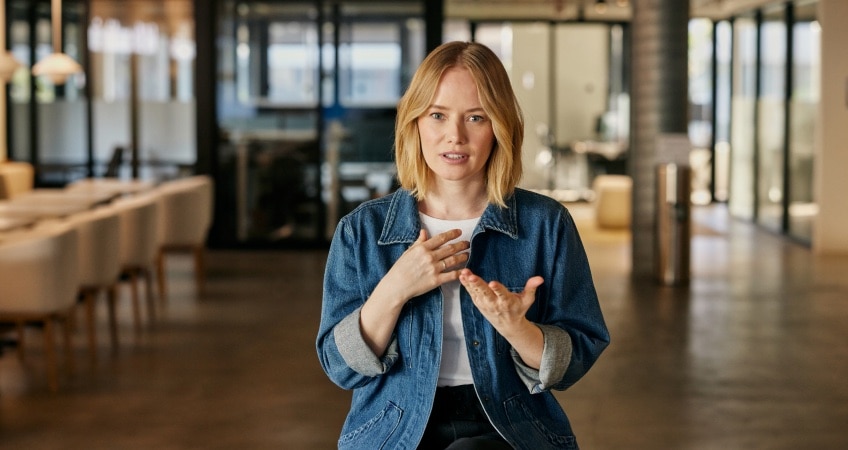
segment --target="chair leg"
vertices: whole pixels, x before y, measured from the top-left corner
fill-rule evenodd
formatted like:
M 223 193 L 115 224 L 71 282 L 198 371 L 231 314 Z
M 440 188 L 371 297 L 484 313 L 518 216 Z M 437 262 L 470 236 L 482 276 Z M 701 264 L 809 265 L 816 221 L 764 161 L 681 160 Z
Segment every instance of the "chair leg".
M 52 318 L 48 317 L 44 320 L 44 339 L 46 362 L 46 369 L 47 381 L 50 391 L 54 392 L 58 392 L 58 379 L 54 340 L 53 322 Z
M 108 288 L 107 295 L 108 316 L 110 332 L 110 336 L 113 352 L 117 351 L 119 345 L 117 327 L 116 311 L 117 291 L 117 287 L 113 285 Z
M 25 324 L 23 320 L 18 320 L 20 321 L 16 321 L 17 341 L 17 351 L 19 359 L 22 361 L 25 359 Z
M 97 361 L 97 345 L 95 321 L 96 291 L 88 289 L 84 293 L 84 302 L 86 310 L 87 324 L 87 330 L 89 350 L 92 363 Z
M 205 272 L 204 249 L 203 245 L 193 246 L 192 250 L 194 257 L 194 263 L 196 291 L 197 295 L 199 296 L 203 294 L 205 281 Z
M 73 310 L 70 310 L 63 315 L 58 317 L 57 319 L 63 322 L 63 348 L 67 370 L 69 374 L 75 374 L 75 360 L 73 356 L 71 345 L 72 333 L 75 327 L 74 321 Z
M 137 332 L 141 332 L 140 313 L 139 299 L 138 286 L 138 275 L 136 269 L 132 269 L 130 272 L 130 281 L 132 292 L 132 299 L 133 315 L 134 325 Z
M 164 301 L 167 297 L 167 289 L 165 277 L 165 249 L 160 249 L 157 256 L 156 261 L 156 268 L 158 288 L 160 300 Z
M 148 316 L 150 323 L 154 322 L 156 318 L 155 303 L 155 295 L 153 289 L 153 282 L 152 278 L 153 274 L 153 271 L 147 268 L 141 270 L 145 279 L 146 294 L 148 307 Z

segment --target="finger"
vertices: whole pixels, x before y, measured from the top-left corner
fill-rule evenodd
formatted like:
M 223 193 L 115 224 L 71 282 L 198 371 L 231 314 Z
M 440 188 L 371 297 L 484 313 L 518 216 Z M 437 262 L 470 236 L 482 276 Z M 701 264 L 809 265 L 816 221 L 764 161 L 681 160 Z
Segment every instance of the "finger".
M 541 276 L 530 277 L 526 283 L 523 291 L 521 295 L 523 298 L 527 299 L 529 298 L 534 300 L 537 288 L 543 284 L 544 280 Z
M 502 299 L 506 297 L 512 293 L 502 284 L 496 281 L 491 281 L 488 286 L 494 293 L 498 297 Z
M 441 247 L 448 242 L 461 236 L 462 231 L 458 229 L 452 229 L 439 234 L 426 241 L 426 247 L 431 250 Z
M 524 292 L 530 292 L 535 293 L 536 289 L 544 283 L 544 279 L 540 276 L 536 276 L 529 278 L 525 285 Z
M 445 245 L 434 250 L 434 256 L 438 259 L 445 259 L 452 256 L 458 256 L 467 250 L 470 246 L 470 242 L 466 241 L 461 241 Z
M 440 260 L 445 263 L 446 270 L 451 268 L 455 268 L 454 271 L 457 272 L 457 278 L 459 275 L 459 270 L 462 268 L 456 267 L 464 264 L 468 259 L 468 253 L 459 253 L 453 255 L 447 256 Z
M 460 281 L 463 285 L 472 295 L 472 297 L 479 296 L 484 296 L 490 293 L 491 290 L 484 280 L 467 269 L 463 269 L 460 273 Z

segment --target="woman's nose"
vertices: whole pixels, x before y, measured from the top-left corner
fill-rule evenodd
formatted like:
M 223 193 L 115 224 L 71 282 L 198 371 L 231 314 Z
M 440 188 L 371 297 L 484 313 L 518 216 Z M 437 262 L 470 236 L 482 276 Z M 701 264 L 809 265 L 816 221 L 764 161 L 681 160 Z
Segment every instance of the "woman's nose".
M 465 132 L 464 128 L 462 124 L 451 121 L 447 131 L 448 143 L 455 144 L 461 144 L 465 143 Z

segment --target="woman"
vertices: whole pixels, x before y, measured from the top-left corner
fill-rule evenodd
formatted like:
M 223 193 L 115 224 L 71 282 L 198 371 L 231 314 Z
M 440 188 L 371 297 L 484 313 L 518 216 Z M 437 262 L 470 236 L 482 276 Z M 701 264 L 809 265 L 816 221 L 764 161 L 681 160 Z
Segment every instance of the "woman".
M 587 372 L 609 341 L 584 250 L 569 212 L 556 201 L 515 187 L 521 175 L 522 115 L 504 68 L 493 52 L 481 44 L 454 42 L 437 47 L 421 64 L 397 108 L 395 153 L 401 190 L 363 204 L 339 221 L 326 266 L 322 315 L 317 343 L 321 365 L 334 383 L 353 392 L 352 405 L 338 447 L 362 449 L 465 448 L 521 449 L 578 448 L 567 418 L 550 390 L 568 388 Z

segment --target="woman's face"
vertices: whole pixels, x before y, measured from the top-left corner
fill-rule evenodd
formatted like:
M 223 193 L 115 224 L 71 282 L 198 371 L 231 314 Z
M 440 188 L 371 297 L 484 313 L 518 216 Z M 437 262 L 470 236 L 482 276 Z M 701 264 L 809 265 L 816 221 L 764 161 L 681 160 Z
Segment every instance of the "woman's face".
M 432 103 L 423 115 L 417 119 L 423 155 L 428 167 L 433 171 L 437 183 L 445 181 L 481 181 L 484 177 L 484 171 L 495 141 L 492 123 L 484 111 L 478 97 L 476 86 L 468 70 L 459 66 L 445 70 L 437 87 Z

